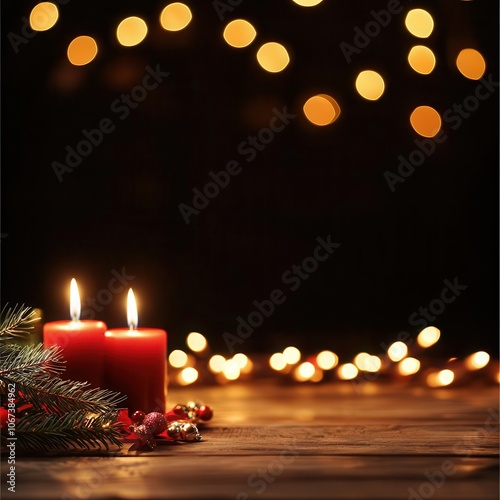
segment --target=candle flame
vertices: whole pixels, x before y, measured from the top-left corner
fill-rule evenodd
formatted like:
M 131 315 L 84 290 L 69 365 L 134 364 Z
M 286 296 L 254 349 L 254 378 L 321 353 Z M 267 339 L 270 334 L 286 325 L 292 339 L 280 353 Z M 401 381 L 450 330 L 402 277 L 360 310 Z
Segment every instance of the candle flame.
M 136 329 L 138 325 L 138 315 L 136 302 L 134 294 L 132 289 L 130 288 L 128 292 L 127 303 L 127 319 L 129 327 L 132 331 Z
M 79 293 L 77 283 L 75 279 L 73 278 L 70 285 L 70 316 L 73 321 L 78 321 L 80 317 L 81 309 L 81 305 Z

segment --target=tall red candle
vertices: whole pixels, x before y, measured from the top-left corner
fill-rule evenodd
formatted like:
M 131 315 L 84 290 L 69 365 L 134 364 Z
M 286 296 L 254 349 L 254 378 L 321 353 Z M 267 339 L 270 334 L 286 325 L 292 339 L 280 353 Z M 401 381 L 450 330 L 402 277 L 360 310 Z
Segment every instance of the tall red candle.
M 88 381 L 92 387 L 103 387 L 104 357 L 104 345 L 105 333 L 107 328 L 106 324 L 100 321 L 86 320 L 79 320 L 81 305 L 76 281 L 72 279 L 70 293 L 70 309 L 71 321 L 59 321 L 46 323 L 43 328 L 43 339 L 45 347 L 58 346 L 62 348 L 62 354 L 66 364 L 65 372 L 61 376 L 61 378 L 78 381 Z
M 128 295 L 128 319 L 129 329 L 111 329 L 105 333 L 104 357 L 105 373 L 105 384 L 108 389 L 119 392 L 127 397 L 125 404 L 128 408 L 130 413 L 139 410 L 146 412 L 158 411 L 164 413 L 166 404 L 166 366 L 167 332 L 161 329 L 151 328 L 137 328 L 138 320 L 137 309 L 133 293 L 130 288 Z

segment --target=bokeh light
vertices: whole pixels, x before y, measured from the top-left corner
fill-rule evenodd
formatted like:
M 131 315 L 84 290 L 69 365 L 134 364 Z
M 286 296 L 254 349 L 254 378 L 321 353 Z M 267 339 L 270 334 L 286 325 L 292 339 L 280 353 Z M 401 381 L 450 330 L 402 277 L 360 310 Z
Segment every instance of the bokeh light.
M 441 333 L 439 329 L 433 326 L 430 326 L 425 328 L 418 334 L 417 339 L 417 343 L 422 347 L 427 348 L 435 344 L 439 340 Z
M 209 368 L 212 373 L 220 373 L 223 371 L 226 360 L 224 356 L 217 354 L 213 356 L 212 356 L 209 361 Z
M 436 58 L 433 52 L 430 48 L 420 45 L 412 47 L 409 53 L 408 57 L 408 61 L 412 69 L 418 73 L 425 75 L 427 75 L 431 73 L 435 67 L 436 63 Z
M 188 334 L 186 339 L 186 343 L 191 350 L 195 352 L 200 352 L 206 349 L 207 345 L 207 341 L 205 337 L 201 333 L 197 332 L 192 332 Z
M 366 371 L 366 363 L 367 363 L 370 356 L 368 353 L 364 352 L 359 352 L 355 357 L 353 361 L 355 365 L 359 370 Z
M 429 374 L 426 379 L 427 383 L 430 387 L 441 387 L 449 385 L 453 382 L 454 378 L 454 372 L 448 369 L 445 369 L 438 372 L 434 372 Z
M 98 50 L 96 41 L 90 36 L 78 36 L 68 45 L 67 56 L 72 65 L 81 66 L 88 64 L 96 57 Z
M 345 363 L 347 364 L 340 365 L 337 372 L 339 378 L 343 380 L 351 380 L 355 378 L 358 374 L 358 369 L 354 364 L 350 363 Z
M 165 30 L 172 31 L 179 31 L 185 28 L 192 20 L 192 13 L 188 6 L 180 2 L 176 2 L 166 6 L 161 13 L 160 18 L 160 24 Z
M 30 14 L 29 20 L 30 26 L 34 31 L 47 31 L 55 25 L 57 21 L 59 16 L 59 12 L 57 7 L 54 3 L 48 2 L 41 2 L 35 6 L 32 10 Z
M 338 356 L 334 353 L 330 351 L 326 350 L 319 353 L 316 358 L 316 362 L 321 369 L 326 370 L 330 370 L 334 368 L 338 363 Z
M 179 373 L 177 379 L 179 384 L 182 385 L 188 385 L 194 383 L 198 378 L 199 374 L 197 370 L 195 368 L 191 367 L 186 367 Z
M 479 351 L 472 354 L 466 358 L 465 363 L 465 367 L 469 370 L 473 371 L 474 370 L 478 370 L 487 366 L 490 360 L 490 357 L 488 353 L 484 351 Z
M 372 70 L 366 70 L 359 73 L 355 83 L 356 89 L 360 95 L 364 98 L 368 100 L 377 100 L 381 97 L 383 93 L 385 88 L 385 84 L 382 76 L 378 73 Z
M 425 38 L 429 37 L 433 30 L 434 26 L 434 21 L 430 13 L 423 9 L 411 9 L 408 13 L 405 19 L 405 23 L 406 27 L 411 34 L 419 38 Z
M 324 0 L 294 0 L 292 1 L 298 5 L 305 7 L 312 7 L 317 5 L 321 3 Z
M 309 98 L 304 104 L 303 109 L 305 115 L 309 121 L 315 125 L 322 126 L 328 125 L 336 121 L 340 114 L 340 106 L 334 98 L 326 94 L 319 94 Z
M 237 19 L 229 22 L 224 30 L 223 35 L 226 42 L 231 46 L 237 48 L 241 48 L 246 47 L 252 43 L 257 34 L 255 29 L 251 23 L 243 19 Z
M 257 59 L 262 68 L 269 72 L 275 73 L 284 70 L 291 60 L 286 49 L 284 46 L 276 42 L 268 42 L 260 47 L 257 53 Z
M 249 359 L 245 354 L 241 353 L 238 353 L 234 355 L 232 359 L 236 362 L 241 370 L 243 370 L 247 365 L 249 361 Z
M 420 106 L 414 109 L 410 116 L 410 123 L 414 130 L 421 136 L 431 138 L 437 135 L 441 128 L 442 122 L 440 115 L 434 108 L 424 105 L 425 106 Z
M 481 79 L 485 72 L 486 68 L 486 64 L 485 60 L 479 51 L 471 48 L 462 49 L 457 57 L 456 62 L 457 67 L 461 74 L 470 79 L 475 80 Z
M 285 348 L 283 352 L 284 360 L 285 358 L 286 363 L 292 365 L 298 363 L 301 357 L 301 355 L 300 351 L 296 347 L 290 346 L 286 348 Z
M 238 364 L 235 360 L 232 359 L 227 361 L 226 362 L 223 369 L 223 373 L 227 380 L 234 380 L 238 379 L 241 373 L 241 372 L 240 368 Z
M 175 368 L 181 368 L 185 366 L 188 360 L 188 356 L 187 355 L 184 351 L 176 349 L 176 350 L 172 351 L 168 359 L 170 365 Z
M 389 357 L 393 362 L 397 362 L 403 359 L 408 353 L 408 348 L 406 344 L 400 341 L 395 342 L 388 348 L 387 353 Z
M 271 356 L 269 360 L 269 364 L 273 370 L 280 371 L 284 369 L 287 365 L 287 363 L 285 357 L 280 351 L 279 353 L 275 353 Z
M 417 373 L 420 369 L 420 362 L 418 359 L 411 357 L 407 357 L 401 361 L 398 365 L 398 370 L 400 374 L 406 376 L 411 375 Z
M 120 22 L 117 29 L 116 34 L 118 40 L 121 45 L 128 47 L 137 45 L 143 41 L 147 34 L 148 29 L 145 21 L 139 17 L 133 16 L 127 18 Z
M 296 380 L 301 382 L 309 380 L 313 377 L 316 371 L 315 366 L 311 363 L 306 361 L 300 364 L 294 371 L 294 377 Z
M 366 360 L 365 367 L 366 371 L 374 373 L 379 371 L 381 368 L 382 364 L 381 360 L 378 356 L 372 355 Z

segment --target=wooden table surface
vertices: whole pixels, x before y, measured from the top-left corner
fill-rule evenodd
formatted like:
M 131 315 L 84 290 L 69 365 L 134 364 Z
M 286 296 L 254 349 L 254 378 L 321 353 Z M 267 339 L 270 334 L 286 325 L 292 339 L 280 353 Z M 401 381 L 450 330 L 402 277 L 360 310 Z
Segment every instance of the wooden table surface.
M 493 386 L 461 387 L 435 390 L 384 383 L 366 383 L 356 389 L 352 383 L 313 385 L 280 385 L 275 381 L 261 381 L 251 384 L 234 383 L 221 387 L 199 387 L 170 390 L 168 407 L 194 398 L 211 405 L 215 411 L 214 420 L 202 430 L 203 441 L 198 443 L 172 443 L 159 446 L 152 452 L 129 451 L 129 443 L 120 452 L 105 456 L 18 457 L 16 473 L 16 494 L 6 491 L 5 473 L 2 472 L 2 497 L 16 499 L 233 499 L 237 500 L 260 499 L 417 499 L 482 500 L 499 498 L 498 388 Z

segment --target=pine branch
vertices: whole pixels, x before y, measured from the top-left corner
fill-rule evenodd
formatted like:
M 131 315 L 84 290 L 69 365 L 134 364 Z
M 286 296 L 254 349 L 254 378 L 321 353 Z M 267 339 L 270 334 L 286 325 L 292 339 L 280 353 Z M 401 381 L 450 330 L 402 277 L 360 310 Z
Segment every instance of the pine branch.
M 61 416 L 52 414 L 48 415 L 42 412 L 37 412 L 21 418 L 16 424 L 15 432 L 17 439 L 16 443 L 22 450 L 45 452 L 52 451 L 83 450 L 109 449 L 110 445 L 123 446 L 120 437 L 120 426 L 117 422 L 117 412 L 107 412 L 97 416 L 93 416 L 84 411 L 74 411 Z
M 54 413 L 61 414 L 74 411 L 82 411 L 100 413 L 116 410 L 119 403 L 126 398 L 117 393 L 104 389 L 87 389 L 90 385 L 86 382 L 63 380 L 57 376 L 62 370 L 62 360 L 59 348 L 53 347 L 45 350 L 41 344 L 35 347 L 31 346 L 20 347 L 13 345 L 0 346 L 0 356 L 2 360 L 0 372 L 0 390 L 5 393 L 7 384 L 11 383 L 15 384 L 17 394 L 20 402 L 31 404 L 37 410 L 42 410 L 48 413 Z
M 0 344 L 0 381 L 3 376 L 15 375 L 21 378 L 25 377 L 30 378 L 42 375 L 58 375 L 65 370 L 61 347 L 56 346 L 52 346 L 45 349 L 42 343 L 35 346 L 20 346 L 13 344 Z
M 33 328 L 32 324 L 40 320 L 40 317 L 36 317 L 36 312 L 30 307 L 23 306 L 25 304 L 11 308 L 6 304 L 0 313 L 1 320 L 0 325 L 0 343 L 15 337 L 22 337 L 28 335 Z

